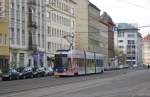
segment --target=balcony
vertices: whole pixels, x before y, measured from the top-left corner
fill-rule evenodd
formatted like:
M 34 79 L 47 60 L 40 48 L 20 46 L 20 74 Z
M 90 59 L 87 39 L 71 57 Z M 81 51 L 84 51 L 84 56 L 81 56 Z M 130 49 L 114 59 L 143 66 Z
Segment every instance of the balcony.
M 32 21 L 28 23 L 28 27 L 36 29 L 37 27 L 36 22 L 32 22 Z
M 30 31 L 29 34 L 29 43 L 28 41 L 29 45 L 28 43 L 29 50 L 36 51 L 37 51 L 37 47 L 35 37 Z

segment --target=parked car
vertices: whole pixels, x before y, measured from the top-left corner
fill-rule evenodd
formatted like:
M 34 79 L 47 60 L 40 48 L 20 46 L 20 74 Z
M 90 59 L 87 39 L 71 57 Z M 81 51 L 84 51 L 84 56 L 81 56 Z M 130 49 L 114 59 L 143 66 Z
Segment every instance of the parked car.
M 129 65 L 125 64 L 127 65 L 124 65 L 125 70 L 126 69 L 129 68 Z
M 39 77 L 40 76 L 41 77 L 45 76 L 46 69 L 43 67 L 41 67 L 37 69 Z
M 36 70 L 34 70 L 34 77 L 41 77 L 45 76 L 45 72 L 46 72 L 44 67 L 39 67 L 41 68 L 36 68 Z
M 29 78 L 33 78 L 33 71 L 32 67 L 25 67 L 20 73 L 20 78 L 24 78 L 22 79 Z
M 119 69 L 123 69 L 124 67 L 124 65 L 119 65 Z
M 19 79 L 19 72 L 17 72 L 17 70 L 13 68 L 13 69 L 8 70 L 8 73 L 7 71 L 2 74 L 2 80 L 10 80 Z
M 53 67 L 50 67 L 46 68 L 46 74 L 45 72 L 46 76 L 50 76 L 54 74 L 54 72 L 52 68 Z
M 133 67 L 135 67 L 135 68 L 139 66 L 136 64 L 134 64 Z

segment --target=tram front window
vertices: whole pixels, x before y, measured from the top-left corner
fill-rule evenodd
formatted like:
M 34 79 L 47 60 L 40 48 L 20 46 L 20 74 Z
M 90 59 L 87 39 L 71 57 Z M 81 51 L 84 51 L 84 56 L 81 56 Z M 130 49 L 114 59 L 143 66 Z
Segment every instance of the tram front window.
M 59 55 L 55 55 L 55 70 L 58 72 L 64 72 L 66 69 L 68 65 L 68 61 L 67 56 L 66 54 L 57 54 Z

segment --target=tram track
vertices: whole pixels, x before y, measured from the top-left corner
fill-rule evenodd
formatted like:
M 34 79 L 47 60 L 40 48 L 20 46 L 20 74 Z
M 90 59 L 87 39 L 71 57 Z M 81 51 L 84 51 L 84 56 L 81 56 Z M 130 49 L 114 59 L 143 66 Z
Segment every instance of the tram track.
M 60 78 L 54 77 L 50 78 L 50 80 L 46 79 L 48 78 L 33 79 L 29 79 L 29 81 L 27 78 L 27 80 L 28 82 L 23 84 L 22 83 L 22 87 L 20 86 L 13 86 L 13 84 L 16 81 L 12 82 L 12 84 L 10 84 L 4 83 L 7 85 L 5 85 L 2 87 L 1 87 L 1 83 L 2 85 L 3 83 L 4 82 L 0 83 L 0 88 L 3 88 L 4 89 L 0 89 L 0 96 L 4 96 L 10 94 L 14 94 L 19 92 L 23 92 L 35 90 L 43 88 L 48 88 L 57 86 L 62 85 L 68 84 L 81 82 L 82 81 L 91 80 L 103 78 L 114 77 L 119 75 L 129 73 L 127 72 L 131 72 L 134 70 L 120 70 L 116 71 L 108 71 L 103 74 L 98 74 L 85 76 L 69 77 L 65 78 L 67 77 Z M 27 83 L 30 82 L 35 81 L 35 83 L 32 83 L 31 86 L 29 85 L 26 86 L 25 84 L 29 84 Z M 27 82 L 23 80 L 22 80 L 20 80 L 15 83 L 24 82 Z M 9 86 L 10 88 L 9 90 L 8 88 Z M 8 87 L 6 88 L 7 87 L 3 87 L 6 86 Z M 18 85 L 17 83 L 16 85 Z M 44 83 L 41 83 L 42 82 Z

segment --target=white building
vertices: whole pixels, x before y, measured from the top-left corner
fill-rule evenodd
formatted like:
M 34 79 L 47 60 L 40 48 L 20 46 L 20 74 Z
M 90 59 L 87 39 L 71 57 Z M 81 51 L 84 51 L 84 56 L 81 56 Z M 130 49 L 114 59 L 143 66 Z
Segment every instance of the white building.
M 65 50 L 69 49 L 71 43 L 73 42 L 73 47 L 75 44 L 74 36 L 75 34 L 75 16 L 76 12 L 75 11 L 76 3 L 74 1 L 70 0 L 47 0 L 47 15 L 46 19 L 47 23 L 47 48 L 47 53 L 48 59 L 52 59 L 50 58 L 53 57 L 55 52 L 58 50 L 66 49 Z
M 124 52 L 125 55 L 126 53 L 126 63 L 129 65 L 141 65 L 142 63 L 142 39 L 141 34 L 137 31 L 139 30 L 137 24 L 130 24 L 124 23 L 121 23 L 117 24 L 117 26 L 118 31 L 116 31 L 114 35 L 115 47 L 120 50 Z
M 44 0 L 9 0 L 9 16 L 10 40 L 10 44 L 11 48 L 10 55 L 10 64 L 20 67 L 29 65 L 33 66 L 46 65 L 46 63 L 44 63 L 46 59 L 45 53 L 45 49 L 46 45 L 45 46 L 46 36 L 46 19 L 45 21 L 46 15 L 46 5 L 46 1 Z M 28 13 L 32 13 L 32 18 L 33 20 L 30 26 L 29 23 L 29 18 L 31 15 L 31 14 Z M 36 49 L 37 50 L 33 50 L 33 44 Z M 31 37 L 32 41 L 30 39 Z

